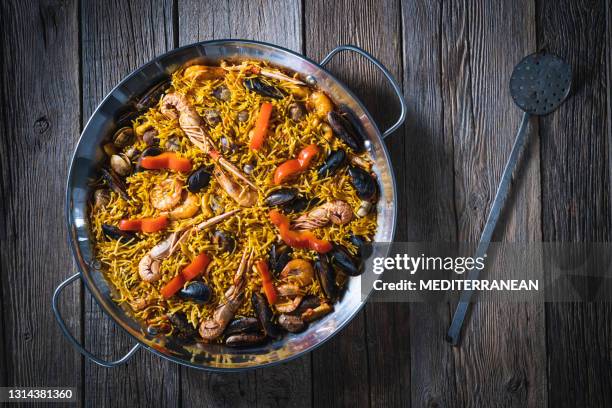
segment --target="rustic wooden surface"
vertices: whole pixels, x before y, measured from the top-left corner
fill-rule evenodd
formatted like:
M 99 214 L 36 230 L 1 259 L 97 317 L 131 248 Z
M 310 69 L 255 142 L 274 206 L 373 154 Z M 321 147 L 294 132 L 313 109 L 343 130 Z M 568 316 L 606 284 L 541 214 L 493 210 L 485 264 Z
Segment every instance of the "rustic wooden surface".
M 104 370 L 81 358 L 61 336 L 50 311 L 50 296 L 55 285 L 75 271 L 67 244 L 63 213 L 65 179 L 70 155 L 82 126 L 101 99 L 123 76 L 155 56 L 184 44 L 214 38 L 248 38 L 272 42 L 319 60 L 336 45 L 352 42 L 377 56 L 401 82 L 410 108 L 405 127 L 387 140 L 398 182 L 400 209 L 396 240 L 477 241 L 521 116 L 506 91 L 512 66 L 523 56 L 543 47 L 565 58 L 574 68 L 573 97 L 556 113 L 530 122 L 531 141 L 516 189 L 496 238 L 509 241 L 610 241 L 612 237 L 611 181 L 612 131 L 612 7 L 609 1 L 472 1 L 344 0 L 333 2 L 306 0 L 199 1 L 195 0 L 69 1 L 0 1 L 1 58 L 0 113 L 0 385 L 31 386 L 72 386 L 80 388 L 79 406 L 402 406 L 612 407 L 612 304 L 476 305 L 460 348 L 453 348 L 443 341 L 452 313 L 451 305 L 370 304 L 334 339 L 309 355 L 278 367 L 233 374 L 210 374 L 177 366 L 141 351 L 124 367 Z M 120 355 L 132 344 L 99 309 L 87 292 L 77 285 L 65 293 L 61 308 L 76 337 L 105 359 Z M 393 122 L 398 110 L 381 75 L 359 56 L 342 54 L 329 67 L 359 94 L 383 129 Z

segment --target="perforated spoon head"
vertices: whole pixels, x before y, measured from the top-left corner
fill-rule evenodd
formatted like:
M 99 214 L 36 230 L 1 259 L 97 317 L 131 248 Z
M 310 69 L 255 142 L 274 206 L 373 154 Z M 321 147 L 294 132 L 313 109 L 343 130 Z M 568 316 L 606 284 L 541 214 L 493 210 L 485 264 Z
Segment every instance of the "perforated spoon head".
M 547 53 L 534 53 L 521 60 L 514 68 L 510 81 L 510 91 L 515 104 L 525 112 L 535 115 L 545 115 L 557 109 L 569 95 L 572 81 L 572 75 L 571 66 L 555 55 Z

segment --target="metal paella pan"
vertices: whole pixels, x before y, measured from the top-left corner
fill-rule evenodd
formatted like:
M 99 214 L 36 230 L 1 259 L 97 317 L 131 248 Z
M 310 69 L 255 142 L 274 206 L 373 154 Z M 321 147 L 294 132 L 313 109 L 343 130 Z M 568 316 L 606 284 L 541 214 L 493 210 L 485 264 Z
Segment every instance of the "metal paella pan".
M 155 59 L 135 71 L 118 84 L 99 105 L 86 125 L 74 152 L 67 181 L 66 210 L 70 244 L 80 272 L 59 285 L 53 296 L 53 309 L 63 333 L 78 351 L 97 364 L 110 367 L 123 363 L 129 359 L 139 347 L 143 347 L 162 357 L 186 366 L 213 371 L 230 371 L 267 366 L 293 359 L 319 346 L 338 332 L 354 317 L 364 304 L 365 293 L 361 290 L 359 278 L 349 280 L 344 294 L 334 306 L 334 312 L 310 324 L 307 330 L 300 333 L 290 334 L 262 345 L 236 349 L 220 344 L 204 344 L 198 343 L 197 347 L 146 330 L 130 311 L 113 301 L 113 289 L 104 277 L 100 263 L 95 257 L 88 214 L 88 205 L 91 194 L 91 183 L 104 159 L 101 145 L 118 127 L 117 122 L 127 107 L 161 81 L 180 68 L 197 63 L 216 65 L 225 60 L 260 60 L 298 74 L 307 82 L 331 96 L 335 104 L 351 112 L 359 121 L 379 184 L 379 199 L 376 207 L 377 225 L 374 242 L 393 242 L 396 220 L 396 189 L 393 171 L 383 139 L 397 129 L 404 121 L 406 108 L 399 86 L 385 67 L 366 52 L 354 46 L 343 46 L 335 48 L 318 64 L 296 53 L 271 44 L 241 40 L 220 40 L 194 44 L 174 50 Z M 100 306 L 114 321 L 134 338 L 136 344 L 128 354 L 116 361 L 104 361 L 94 356 L 75 340 L 66 327 L 57 307 L 60 292 L 80 277 Z M 397 95 L 401 106 L 400 116 L 396 123 L 382 134 L 363 105 L 348 88 L 325 69 L 326 64 L 341 51 L 351 51 L 362 55 L 382 71 Z M 386 256 L 382 246 L 375 246 L 371 256 Z

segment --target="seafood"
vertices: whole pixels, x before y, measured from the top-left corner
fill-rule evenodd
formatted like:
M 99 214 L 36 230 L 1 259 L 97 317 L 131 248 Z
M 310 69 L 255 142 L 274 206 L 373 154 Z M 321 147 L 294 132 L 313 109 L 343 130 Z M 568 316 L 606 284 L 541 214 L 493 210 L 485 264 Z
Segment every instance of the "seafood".
M 308 102 L 308 106 L 321 118 L 325 118 L 329 113 L 333 111 L 333 103 L 326 94 L 320 91 L 312 93 L 309 98 Z
M 110 194 L 108 190 L 104 189 L 99 189 L 94 192 L 94 204 L 95 208 L 102 208 L 108 204 L 110 200 Z
M 336 173 L 338 169 L 344 165 L 346 161 L 346 154 L 343 150 L 339 149 L 340 150 L 333 151 L 329 154 L 324 164 L 318 169 L 318 173 L 319 177 L 327 177 L 331 176 Z
M 358 136 L 352 124 L 343 117 L 334 111 L 327 112 L 327 120 L 336 135 L 354 151 L 360 153 L 364 151 L 363 141 L 360 136 Z
M 132 167 L 130 159 L 124 154 L 115 154 L 111 156 L 110 161 L 111 168 L 120 176 L 126 177 L 131 173 Z
M 341 200 L 335 200 L 321 205 L 312 210 L 308 213 L 299 217 L 294 223 L 294 227 L 298 229 L 313 229 L 322 227 L 326 225 L 330 222 L 339 225 L 345 224 L 351 221 L 353 217 L 353 211 L 351 206 L 347 203 Z
M 213 169 L 213 175 L 228 194 L 231 197 L 241 206 L 246 207 L 251 207 L 256 203 L 258 196 L 257 192 L 247 186 L 241 186 L 229 177 L 225 171 L 218 166 L 216 164 Z
M 303 119 L 307 113 L 305 108 L 303 104 L 299 102 L 295 102 L 289 106 L 289 112 L 290 116 L 293 121 L 297 122 Z
M 128 126 L 120 128 L 113 136 L 113 141 L 114 145 L 118 148 L 123 148 L 131 144 L 134 138 L 134 132 L 132 127 L 126 127 Z
M 328 303 L 322 303 L 321 305 L 312 309 L 308 309 L 302 313 L 301 318 L 306 322 L 311 322 L 320 318 L 332 312 L 333 310 L 332 306 Z
M 178 219 L 187 219 L 192 217 L 199 211 L 200 207 L 200 201 L 196 195 L 190 192 L 188 192 L 184 201 L 177 206 L 168 213 L 171 219 L 177 220 Z
M 233 252 L 236 246 L 236 241 L 230 233 L 220 230 L 216 230 L 213 234 L 212 238 L 212 242 L 222 251 L 227 252 Z
M 185 287 L 179 291 L 179 296 L 184 299 L 191 300 L 198 303 L 206 303 L 210 300 L 212 296 L 212 292 L 209 286 L 203 282 L 197 281 L 191 282 Z
M 276 87 L 265 83 L 257 78 L 250 78 L 244 80 L 244 86 L 249 90 L 257 93 L 264 96 L 276 99 L 281 99 L 286 95 Z
M 244 318 L 235 319 L 230 322 L 225 330 L 224 334 L 227 336 L 234 334 L 242 333 L 257 332 L 262 329 L 259 320 L 255 318 L 246 317 Z
M 291 202 L 298 197 L 298 191 L 292 188 L 281 188 L 274 191 L 268 195 L 264 201 L 266 205 L 271 206 L 281 206 Z
M 225 344 L 230 347 L 243 347 L 257 345 L 262 343 L 266 340 L 266 336 L 264 334 L 256 333 L 241 333 L 239 334 L 235 334 L 230 336 L 226 339 Z
M 361 218 L 367 216 L 373 207 L 371 202 L 363 200 L 360 204 L 360 206 L 357 211 L 356 215 Z
M 105 236 L 113 240 L 121 240 L 128 241 L 136 238 L 136 235 L 132 232 L 127 231 L 123 231 L 116 227 L 117 226 L 106 224 L 102 224 L 102 230 Z
M 283 314 L 281 314 L 278 319 L 279 325 L 289 332 L 294 333 L 298 333 L 304 330 L 306 326 L 304 321 L 299 316 L 295 316 Z
M 211 175 L 205 168 L 201 167 L 192 173 L 189 177 L 187 181 L 188 189 L 191 193 L 196 193 L 209 186 Z
M 269 256 L 269 260 L 270 268 L 275 276 L 279 275 L 284 268 L 291 259 L 291 256 L 293 252 L 292 248 L 286 245 L 282 244 L 272 244 L 270 248 Z
M 184 314 L 179 312 L 180 313 L 172 313 L 167 315 L 168 319 L 177 330 L 180 337 L 185 338 L 189 338 L 194 336 L 198 333 L 189 323 L 186 318 Z
M 203 322 L 200 326 L 199 333 L 204 340 L 213 340 L 220 337 L 242 303 L 244 296 L 244 288 L 245 282 L 244 277 L 251 256 L 249 253 L 250 251 L 247 247 L 244 252 L 239 266 L 234 278 L 233 283 L 225 293 L 225 299 L 215 310 L 211 318 Z
M 268 303 L 262 295 L 258 293 L 254 293 L 252 296 L 252 304 L 258 319 L 262 327 L 264 332 L 268 337 L 275 338 L 279 338 L 281 334 L 276 325 L 272 322 L 273 314 L 269 307 Z
M 350 254 L 350 253 L 344 246 L 340 245 L 335 245 L 331 252 L 330 252 L 332 264 L 339 268 L 343 272 L 350 276 L 357 276 L 363 273 L 363 263 L 360 258 L 358 258 Z
M 225 70 L 219 67 L 208 66 L 200 65 L 192 65 L 184 70 L 183 74 L 183 78 L 194 81 L 203 80 L 211 80 L 223 78 L 225 75 Z
M 122 180 L 119 177 L 113 170 L 109 170 L 101 168 L 102 177 L 106 182 L 111 189 L 112 190 L 123 198 L 127 200 L 129 199 L 126 189 L 126 187 Z
M 180 203 L 182 195 L 183 184 L 181 180 L 175 177 L 164 179 L 160 184 L 155 185 L 150 192 L 150 199 L 151 203 L 156 209 L 164 211 L 172 209 Z
M 327 298 L 331 300 L 335 300 L 337 296 L 338 290 L 336 284 L 336 280 L 335 273 L 332 266 L 326 254 L 319 254 L 314 266 L 315 271 L 319 282 L 324 293 Z
M 213 96 L 216 98 L 226 102 L 230 100 L 231 98 L 231 91 L 225 86 L 221 86 L 219 87 L 214 89 L 213 92 Z
M 353 166 L 349 166 L 349 174 L 351 178 L 351 181 L 357 191 L 357 196 L 363 200 L 371 201 L 375 199 L 377 195 L 378 191 L 378 187 L 377 183 L 375 179 L 371 174 L 359 167 Z

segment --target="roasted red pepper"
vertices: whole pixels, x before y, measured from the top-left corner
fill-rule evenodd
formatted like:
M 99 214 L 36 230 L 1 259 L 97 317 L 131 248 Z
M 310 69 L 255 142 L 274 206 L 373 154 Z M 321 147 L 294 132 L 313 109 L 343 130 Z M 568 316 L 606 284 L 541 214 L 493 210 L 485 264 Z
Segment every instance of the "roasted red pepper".
M 201 253 L 193 259 L 191 263 L 185 267 L 182 271 L 165 285 L 164 285 L 160 291 L 162 295 L 167 299 L 171 297 L 179 291 L 183 287 L 186 282 L 194 279 L 203 273 L 204 273 L 211 260 L 205 253 Z
M 269 125 L 271 114 L 273 109 L 273 105 L 268 102 L 264 102 L 261 106 L 258 118 L 255 124 L 252 137 L 250 141 L 250 148 L 253 150 L 258 150 L 262 147 L 266 137 Z
M 189 159 L 180 157 L 174 152 L 165 152 L 156 156 L 146 156 L 141 159 L 140 162 L 141 167 L 148 169 L 168 169 L 180 172 L 187 172 L 191 171 L 192 167 L 191 161 Z
M 256 263 L 256 267 L 261 277 L 263 289 L 269 304 L 271 305 L 276 303 L 278 299 L 276 289 L 274 286 L 271 274 L 270 274 L 267 262 L 263 260 L 261 260 Z
M 288 218 L 277 210 L 271 210 L 269 216 L 272 223 L 278 227 L 282 240 L 288 245 L 295 248 L 307 248 L 320 253 L 327 253 L 332 249 L 332 245 L 329 241 L 318 239 L 315 236 L 311 231 L 295 231 L 290 229 L 290 223 Z
M 319 153 L 319 149 L 316 144 L 312 144 L 300 150 L 297 159 L 291 159 L 278 166 L 274 174 L 274 183 L 277 185 L 281 184 L 287 180 L 296 176 L 305 171 L 309 166 L 312 161 L 317 155 Z
M 127 219 L 119 221 L 119 229 L 123 231 L 130 231 L 150 233 L 160 231 L 166 228 L 168 223 L 168 218 L 164 215 L 152 218 L 132 219 Z

